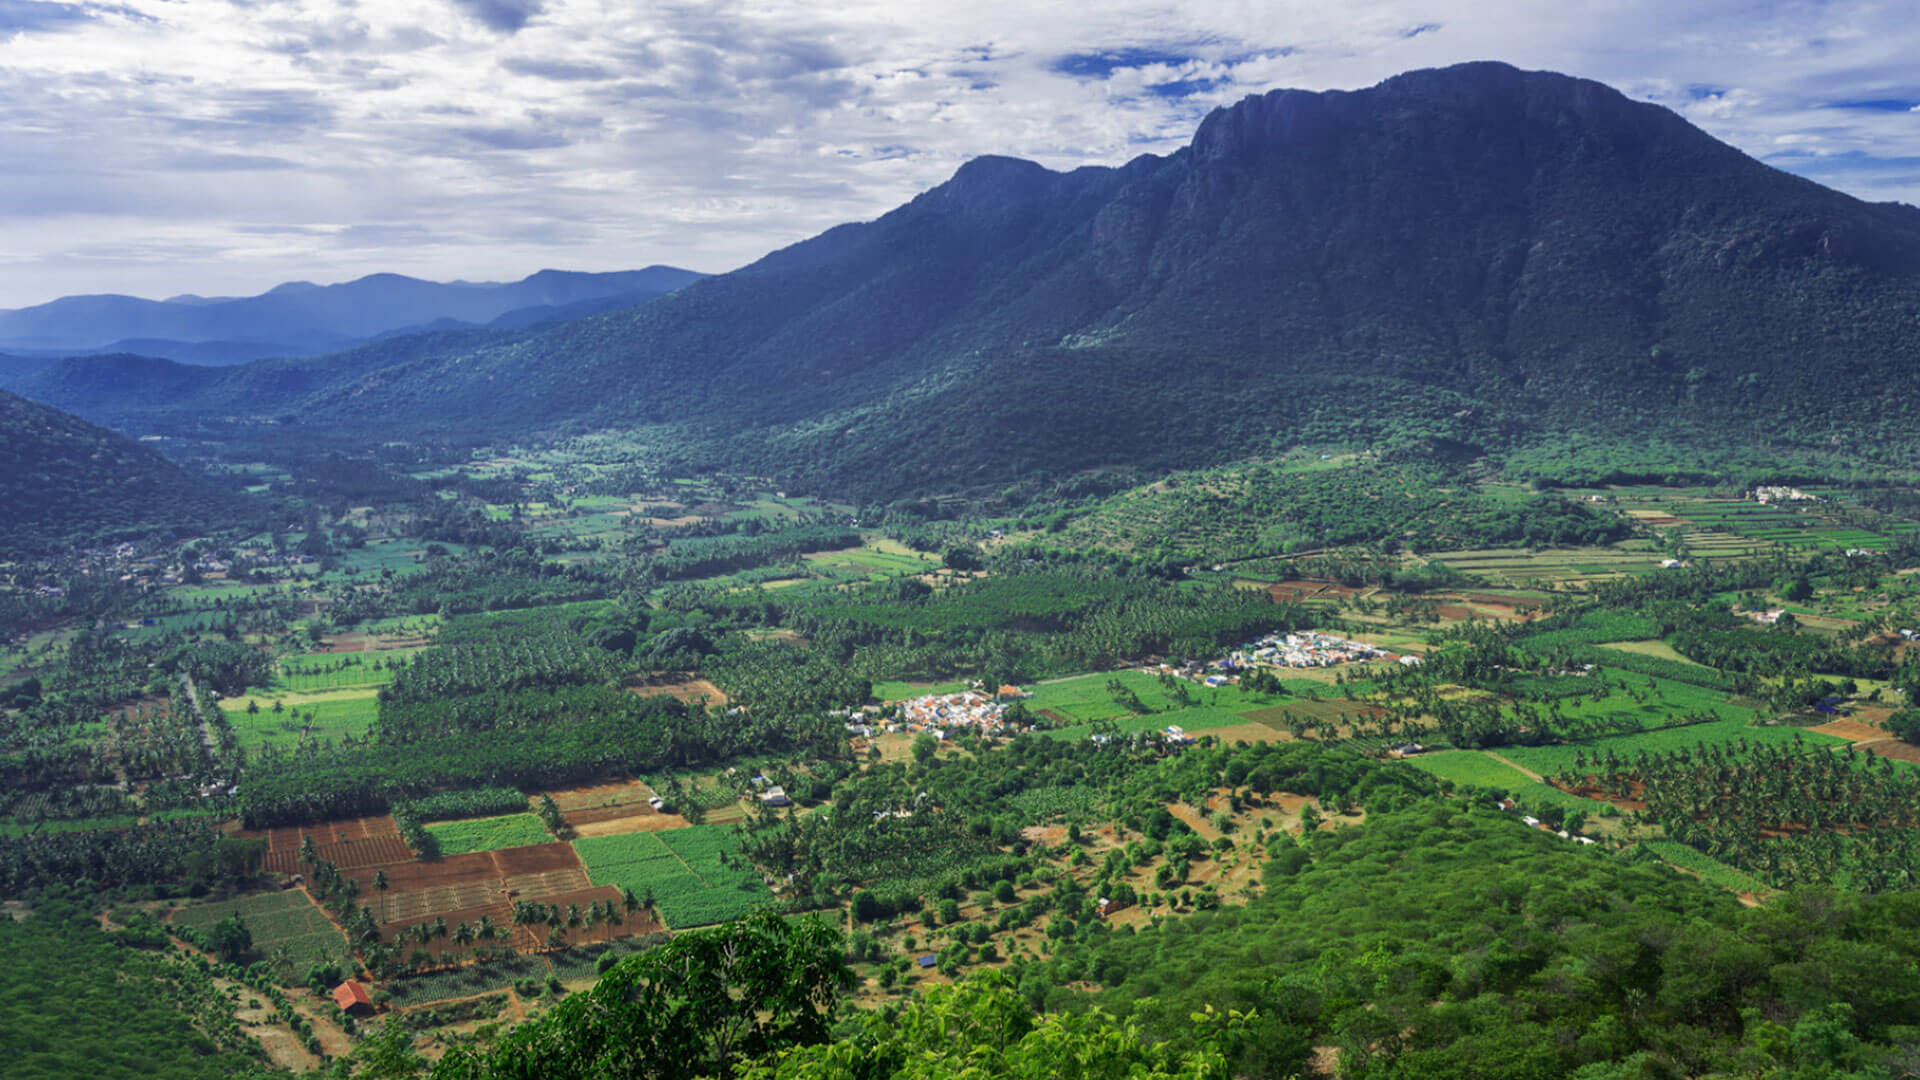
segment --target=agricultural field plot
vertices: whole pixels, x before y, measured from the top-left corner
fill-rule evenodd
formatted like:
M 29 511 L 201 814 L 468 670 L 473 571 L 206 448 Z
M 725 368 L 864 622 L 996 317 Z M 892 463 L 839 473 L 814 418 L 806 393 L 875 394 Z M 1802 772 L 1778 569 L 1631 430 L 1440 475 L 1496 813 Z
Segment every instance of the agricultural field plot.
M 1681 654 L 1665 641 L 1658 639 L 1641 639 L 1624 641 L 1599 643 L 1598 647 L 1633 654 L 1652 657 L 1704 668 L 1705 666 Z
M 1456 784 L 1500 789 L 1524 802 L 1547 802 L 1573 809 L 1594 810 L 1604 805 L 1601 801 L 1585 798 L 1536 781 L 1518 769 L 1478 750 L 1453 750 L 1420 754 L 1405 760 L 1408 765 Z
M 546 793 L 564 814 L 601 809 L 647 807 L 647 800 L 657 795 L 655 789 L 643 781 L 629 780 L 550 791 Z
M 1679 681 L 1600 667 L 1587 677 L 1595 689 L 1584 696 L 1563 699 L 1556 703 L 1562 717 L 1578 720 L 1600 720 L 1615 723 L 1630 721 L 1647 730 L 1663 727 L 1679 716 L 1711 713 L 1728 722 L 1747 723 L 1758 717 L 1754 709 L 1728 702 L 1726 694 L 1721 691 Z M 1622 679 L 1628 684 L 1624 691 L 1617 684 Z M 1608 696 L 1598 696 L 1603 688 Z
M 303 889 L 290 889 L 281 892 L 188 906 L 172 912 L 171 922 L 204 931 L 215 923 L 237 914 L 252 935 L 254 951 L 264 957 L 280 955 L 283 949 L 288 966 L 281 975 L 294 974 L 313 964 L 346 956 L 348 943 L 344 935 Z
M 1662 840 L 1643 840 L 1640 844 L 1675 868 L 1732 892 L 1748 896 L 1765 896 L 1774 891 L 1761 881 L 1702 852 L 1679 842 Z
M 1049 712 L 1070 720 L 1084 723 L 1133 715 L 1128 707 L 1116 701 L 1107 683 L 1116 680 L 1149 710 L 1163 710 L 1175 708 L 1178 704 L 1157 676 L 1131 670 L 1080 676 L 1031 686 L 1032 695 L 1024 704 L 1033 713 Z M 1210 687 L 1185 680 L 1184 685 L 1192 705 L 1243 711 L 1286 701 L 1285 697 L 1248 693 L 1235 686 Z
M 332 863 L 342 871 L 375 867 L 410 858 L 413 854 L 398 834 L 327 843 L 316 842 L 315 852 L 318 859 Z M 296 849 L 267 852 L 262 863 L 263 868 L 272 872 L 291 874 L 305 872 Z
M 1248 715 L 1210 706 L 1198 706 L 1166 712 L 1124 716 L 1099 722 L 1037 731 L 1037 736 L 1060 741 L 1075 741 L 1089 737 L 1103 728 L 1122 735 L 1146 731 L 1162 731 L 1171 726 L 1180 726 L 1188 735 L 1197 736 L 1218 729 L 1237 727 L 1249 723 Z
M 1576 753 L 1583 753 L 1588 759 L 1611 752 L 1628 761 L 1643 750 L 1651 755 L 1704 745 L 1737 745 L 1743 741 L 1749 746 L 1787 744 L 1800 740 L 1809 750 L 1844 745 L 1846 740 L 1799 728 L 1779 725 L 1753 725 L 1741 720 L 1724 720 L 1708 723 L 1661 729 L 1558 745 L 1534 747 L 1508 746 L 1497 750 L 1501 755 L 1528 769 L 1549 776 L 1572 769 Z
M 628 690 L 640 697 L 667 696 L 687 703 L 696 703 L 704 700 L 708 705 L 725 706 L 729 699 L 724 691 L 708 679 L 696 678 L 660 683 L 631 680 L 625 685 Z
M 316 856 L 334 864 L 344 871 L 410 859 L 413 855 L 399 835 L 398 828 L 389 815 L 330 822 L 313 826 L 291 826 L 262 830 L 243 831 L 237 835 L 266 838 L 269 845 L 262 867 L 271 872 L 291 874 L 303 872 L 298 859 L 300 846 L 309 838 L 314 841 Z
M 1892 535 L 1906 530 L 1910 524 L 1869 514 L 1871 528 L 1862 527 L 1857 516 L 1842 521 L 1842 510 L 1857 515 L 1860 509 L 1836 502 L 1763 504 L 1748 499 L 1683 492 L 1642 492 L 1621 501 L 1630 515 L 1652 526 L 1681 529 L 1681 537 L 1693 554 L 1712 557 L 1734 557 L 1783 548 L 1794 550 L 1841 550 L 1858 547 L 1884 550 L 1892 545 Z
M 423 827 L 434 839 L 442 855 L 456 855 L 548 843 L 552 838 L 540 818 L 529 812 L 427 824 Z
M 811 553 L 802 556 L 803 563 L 810 570 L 838 580 L 855 579 L 883 580 L 890 577 L 920 574 L 935 570 L 941 565 L 937 556 L 913 551 L 897 543 L 886 548 L 874 543 L 862 547 Z
M 372 688 L 392 683 L 400 659 L 421 651 L 420 647 L 378 651 L 318 652 L 282 657 L 275 677 L 269 686 L 259 689 L 261 693 L 309 692 L 342 688 Z
M 345 734 L 363 738 L 378 718 L 377 690 L 368 688 L 328 692 L 279 694 L 271 698 L 251 696 L 221 700 L 218 705 L 235 732 L 239 745 L 250 752 L 265 747 L 291 748 L 306 740 L 337 740 Z M 249 703 L 259 705 L 258 712 L 250 711 Z M 275 700 L 283 707 L 277 712 L 272 708 Z
M 1512 549 L 1485 549 L 1436 552 L 1427 556 L 1429 561 L 1442 563 L 1454 570 L 1523 589 L 1548 583 L 1576 584 L 1650 573 L 1657 570 L 1661 556 L 1649 543 L 1629 541 L 1615 546 L 1552 549 L 1535 552 Z
M 720 826 L 697 826 L 673 831 L 579 839 L 574 844 L 594 883 L 631 891 L 637 896 L 652 895 L 666 924 L 678 928 L 708 925 L 733 919 L 762 907 L 771 896 L 752 871 L 740 865 L 731 830 Z M 723 858 L 733 861 L 733 865 L 722 865 Z

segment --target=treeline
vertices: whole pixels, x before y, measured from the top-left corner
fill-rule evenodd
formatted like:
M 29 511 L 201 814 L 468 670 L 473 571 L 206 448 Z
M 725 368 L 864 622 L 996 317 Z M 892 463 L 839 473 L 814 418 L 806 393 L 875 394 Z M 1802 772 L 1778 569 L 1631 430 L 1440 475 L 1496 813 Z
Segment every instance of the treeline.
M 844 527 L 812 525 L 764 533 L 677 538 L 670 541 L 663 552 L 647 554 L 644 558 L 645 573 L 657 580 L 665 581 L 707 577 L 791 561 L 805 554 L 860 546 L 863 540 L 857 531 Z
M 503 636 L 482 643 L 437 647 L 418 654 L 396 670 L 392 683 L 380 691 L 381 702 L 408 702 L 431 701 L 453 696 L 525 689 L 549 689 L 612 680 L 619 667 L 607 650 L 591 645 L 575 634 L 551 632 L 526 639 Z

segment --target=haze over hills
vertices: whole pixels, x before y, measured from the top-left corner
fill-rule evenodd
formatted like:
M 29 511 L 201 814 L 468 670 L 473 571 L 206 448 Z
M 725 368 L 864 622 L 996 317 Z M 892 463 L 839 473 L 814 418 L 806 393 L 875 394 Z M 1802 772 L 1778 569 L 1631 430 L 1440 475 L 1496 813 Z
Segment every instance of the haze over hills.
M 43 405 L 0 390 L 0 502 L 7 510 L 0 518 L 0 559 L 10 559 L 67 546 L 85 546 L 115 540 L 169 536 L 199 530 L 230 519 L 240 498 L 182 470 L 155 451 L 116 434 Z
M 25 393 L 133 431 L 216 418 L 296 415 L 317 426 L 458 439 L 604 427 L 644 428 L 689 465 L 729 465 L 874 498 L 1042 481 L 1085 469 L 1153 470 L 1207 464 L 1315 442 L 1493 456 L 1517 470 L 1578 478 L 1685 470 L 1765 442 L 1774 459 L 1842 452 L 1870 461 L 1912 460 L 1919 445 L 1909 420 L 1920 348 L 1920 209 L 1865 203 L 1762 165 L 1663 110 L 1584 79 L 1478 63 L 1409 73 L 1357 92 L 1275 91 L 1212 113 L 1181 152 L 1064 173 L 997 156 L 970 161 L 951 180 L 871 223 L 845 225 L 648 305 L 527 332 L 397 338 L 323 360 L 268 361 L 190 377 L 153 362 L 75 360 L 15 382 Z
M 78 353 L 136 353 L 207 365 L 239 363 L 265 356 L 302 355 L 335 351 L 374 337 L 394 333 L 500 324 L 515 327 L 642 303 L 700 278 L 699 273 L 663 266 L 605 274 L 544 270 L 512 283 L 437 283 L 395 274 L 375 274 L 332 286 L 290 281 L 252 298 L 211 298 L 187 295 L 156 301 L 117 295 L 73 296 L 22 309 L 0 311 L 0 350 L 66 357 Z

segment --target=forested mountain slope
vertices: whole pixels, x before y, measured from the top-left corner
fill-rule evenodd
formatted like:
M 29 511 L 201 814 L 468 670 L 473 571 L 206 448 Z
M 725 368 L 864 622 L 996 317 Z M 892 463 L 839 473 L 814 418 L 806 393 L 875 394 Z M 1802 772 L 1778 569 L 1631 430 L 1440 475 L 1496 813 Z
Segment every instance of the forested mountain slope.
M 0 390 L 0 507 L 0 559 L 16 558 L 58 547 L 196 530 L 223 522 L 234 513 L 239 498 L 187 473 L 152 450 L 113 433 L 42 405 Z
M 1717 448 L 1765 443 L 1776 456 L 1844 452 L 1888 462 L 1920 453 L 1905 415 L 1920 354 L 1920 210 L 1864 203 L 1762 165 L 1658 108 L 1589 81 L 1483 63 L 1405 74 L 1359 92 L 1276 91 L 1213 113 L 1179 153 L 1060 174 L 1010 158 L 977 158 L 946 183 L 871 223 L 843 226 L 646 306 L 458 349 L 404 350 L 378 365 L 292 364 L 267 381 L 243 369 L 166 407 L 216 414 L 302 410 L 316 419 L 446 436 L 648 424 L 690 464 L 726 463 L 874 496 L 999 485 L 1089 468 L 1198 466 L 1305 442 L 1430 446 L 1466 453 L 1596 442 L 1630 470 L 1658 438 Z M 140 379 L 113 395 L 47 398 L 92 416 L 162 422 Z

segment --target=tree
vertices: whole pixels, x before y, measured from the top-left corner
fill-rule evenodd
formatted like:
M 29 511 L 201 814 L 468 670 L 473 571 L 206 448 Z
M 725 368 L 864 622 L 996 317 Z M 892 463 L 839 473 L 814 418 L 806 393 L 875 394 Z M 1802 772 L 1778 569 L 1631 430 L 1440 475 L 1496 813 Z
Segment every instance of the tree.
M 438 1080 L 568 1080 L 593 1078 L 661 1080 L 729 1075 L 740 1061 L 827 1039 L 839 990 L 852 986 L 839 934 L 817 919 L 790 921 L 768 912 L 722 927 L 683 934 L 657 949 L 624 959 L 605 974 L 592 989 L 569 997 L 542 1017 L 523 1025 L 488 1048 L 461 1046 L 450 1051 L 431 1074 Z
M 207 931 L 207 939 L 210 946 L 224 961 L 233 962 L 249 953 L 253 944 L 251 932 L 237 914 L 213 924 Z
M 1886 729 L 1896 737 L 1906 742 L 1920 744 L 1920 709 L 1904 709 L 1891 714 L 1885 722 Z
M 930 734 L 922 733 L 915 737 L 912 744 L 912 753 L 915 761 L 923 764 L 931 759 L 937 754 L 939 747 L 939 740 Z

